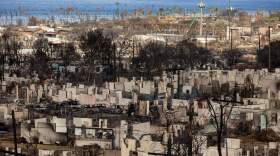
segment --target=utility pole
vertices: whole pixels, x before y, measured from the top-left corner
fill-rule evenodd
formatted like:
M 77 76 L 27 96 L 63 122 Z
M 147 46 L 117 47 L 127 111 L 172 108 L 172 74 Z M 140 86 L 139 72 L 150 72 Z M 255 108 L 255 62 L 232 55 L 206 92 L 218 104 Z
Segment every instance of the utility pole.
M 133 36 L 132 38 L 133 50 L 132 48 L 133 52 L 132 59 L 136 58 L 135 57 L 135 40 Z
M 268 42 L 269 54 L 268 60 L 269 58 L 268 62 L 269 64 L 268 65 L 268 69 L 270 73 L 271 71 L 271 44 L 270 46 L 271 38 L 271 30 L 272 26 L 268 26 L 268 38 L 269 44 Z
M 226 33 L 229 33 L 229 38 L 227 38 L 227 40 L 231 40 L 231 35 L 232 37 L 231 30 L 231 2 L 232 1 L 228 0 L 228 29 L 225 31 L 230 31 Z M 231 51 L 232 49 L 231 44 L 230 46 Z M 230 41 L 231 43 L 233 42 L 231 41 Z
M 178 75 L 177 83 L 178 87 L 177 85 L 177 98 L 179 99 L 180 98 L 182 89 L 180 80 L 181 74 L 180 75 L 180 70 L 177 70 L 177 77 Z
M 4 53 L 3 55 L 4 52 L 3 51 L 5 50 L 1 51 L 1 58 L 0 56 L 1 60 L 1 76 L 0 74 L 1 78 L 1 82 L 3 82 L 3 81 L 4 69 L 3 71 L 4 67 L 3 69 L 4 63 Z
M 228 24 L 230 30 L 231 24 L 231 0 L 228 0 Z
M 230 51 L 232 52 L 233 47 L 233 43 L 232 32 L 233 29 L 230 28 Z
M 2 73 L 3 71 L 2 76 L 2 81 L 4 81 L 5 66 L 6 62 L 6 55 L 8 52 L 7 53 L 8 45 L 8 41 L 9 37 L 7 33 L 6 35 L 5 32 L 2 37 L 4 40 L 4 45 L 3 52 L 2 56 L 3 54 L 2 58 L 3 56 L 2 65 Z
M 261 35 L 262 34 L 258 33 L 258 49 L 259 53 L 261 49 Z
M 208 47 L 208 31 L 206 31 L 205 46 L 206 50 Z
M 203 26 L 203 16 L 204 12 L 203 14 L 205 7 L 205 3 L 202 1 L 204 0 L 200 0 L 200 4 L 199 2 L 198 6 L 200 9 L 200 36 L 202 36 Z
M 205 24 L 206 22 L 205 27 L 205 47 L 207 50 L 208 46 L 208 29 L 207 18 L 205 18 Z
M 230 28 L 230 51 L 234 50 L 233 49 L 233 36 L 232 38 L 233 34 L 232 36 L 233 32 L 232 34 L 233 30 L 237 30 L 238 29 Z
M 18 156 L 17 147 L 17 139 L 16 128 L 16 124 L 14 110 L 12 110 L 12 115 L 13 129 L 14 144 L 14 146 L 15 156 Z

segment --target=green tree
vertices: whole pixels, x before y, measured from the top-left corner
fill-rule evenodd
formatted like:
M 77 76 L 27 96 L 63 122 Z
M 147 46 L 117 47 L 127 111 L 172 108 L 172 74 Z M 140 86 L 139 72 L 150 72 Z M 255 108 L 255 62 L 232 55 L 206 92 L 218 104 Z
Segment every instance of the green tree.
M 195 44 L 187 40 L 182 40 L 184 41 L 179 42 L 176 47 L 176 63 L 177 63 L 183 67 L 186 68 L 188 67 L 195 68 L 193 67 L 200 68 L 208 63 L 212 62 L 212 56 L 209 50 L 206 49 L 201 47 L 197 47 Z
M 62 59 L 62 64 L 64 67 L 64 74 L 65 78 L 73 79 L 73 75 L 69 74 L 68 69 L 67 71 L 67 66 L 71 65 L 71 63 L 75 61 L 79 61 L 81 58 L 81 57 L 77 51 L 75 46 L 74 43 L 66 43 L 62 45 L 60 45 L 62 46 L 58 48 L 60 57 L 61 61 Z M 58 70 L 57 77 L 58 79 L 61 76 L 59 71 Z
M 280 66 L 280 41 L 273 41 L 275 42 L 271 42 L 270 46 L 271 52 L 271 68 L 279 68 Z M 269 62 L 269 47 L 267 44 L 264 48 L 259 51 L 258 50 L 257 56 L 257 60 L 259 64 L 263 67 L 268 68 Z
M 223 52 L 223 57 L 226 61 L 228 66 L 231 67 L 237 63 L 238 63 L 239 60 L 242 55 L 241 51 L 238 49 L 234 49 L 232 50 L 227 50 Z
M 16 36 L 17 35 L 13 34 L 9 29 L 5 31 L 4 32 L 0 39 L 0 47 L 2 63 L 2 73 L 4 70 L 4 65 L 7 64 L 11 67 L 19 67 L 20 63 L 20 59 L 19 52 L 22 47 L 22 43 L 17 41 Z M 14 72 L 16 72 L 21 68 L 9 68 L 11 69 L 15 69 Z
M 69 65 L 74 61 L 76 61 L 80 60 L 80 55 L 77 53 L 76 48 L 74 44 L 75 43 L 67 43 L 63 45 L 63 50 L 62 48 L 61 56 L 63 63 L 63 64 L 65 67 Z
M 205 65 L 209 63 L 213 62 L 212 55 L 208 50 L 201 47 L 197 47 L 194 43 L 188 41 L 188 40 L 184 40 L 180 42 L 175 46 L 171 46 L 158 42 L 151 42 L 146 45 L 140 49 L 138 56 L 132 60 L 132 69 L 137 73 L 143 76 L 150 78 L 155 75 L 161 75 L 162 72 L 166 70 L 171 70 L 184 69 L 189 67 L 194 68 L 201 68 Z
M 105 74 L 105 78 L 112 79 L 114 79 L 115 75 L 116 53 L 116 47 L 114 43 L 113 42 L 112 38 L 109 37 L 104 35 L 102 30 L 98 29 L 94 31 L 90 31 L 80 36 L 80 47 L 84 53 L 84 59 L 85 63 L 89 65 L 90 68 L 89 73 L 88 81 L 92 81 L 92 75 L 96 66 L 101 65 L 103 66 L 104 70 L 103 74 Z
M 38 74 L 39 78 L 39 79 L 44 80 L 50 77 L 51 73 L 51 69 L 49 65 L 49 63 L 50 59 L 48 53 L 49 55 L 49 47 L 47 39 L 39 39 L 35 41 L 33 45 L 33 56 L 31 57 L 31 61 L 30 70 L 31 72 L 35 72 Z
M 149 43 L 140 49 L 138 57 L 134 58 L 132 61 L 133 68 L 135 71 L 137 73 L 148 78 L 151 78 L 151 76 L 161 74 L 164 69 L 165 71 L 166 67 L 166 61 L 170 60 L 168 55 L 166 55 L 166 48 L 164 44 L 157 42 L 151 42 Z

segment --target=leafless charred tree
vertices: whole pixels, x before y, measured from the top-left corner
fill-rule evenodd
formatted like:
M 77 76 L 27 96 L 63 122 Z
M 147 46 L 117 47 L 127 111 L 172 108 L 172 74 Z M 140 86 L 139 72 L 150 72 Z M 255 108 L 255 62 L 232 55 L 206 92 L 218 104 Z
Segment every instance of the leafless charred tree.
M 33 16 L 29 17 L 28 21 L 28 25 L 32 26 L 36 26 L 38 23 L 39 22 L 37 18 Z
M 189 121 L 185 123 L 185 125 L 183 129 L 179 132 L 179 135 L 176 139 L 175 137 L 176 142 L 174 144 L 173 142 L 173 147 L 175 154 L 176 155 L 180 156 L 184 156 L 186 155 L 191 156 L 199 153 L 203 147 L 203 146 L 207 141 L 206 137 L 201 135 L 199 135 L 198 131 L 200 127 L 199 126 L 195 121 L 195 116 L 197 116 L 197 115 L 194 111 L 193 103 L 190 103 L 190 107 L 188 108 L 186 112 L 188 117 L 189 117 Z
M 207 138 L 205 136 L 199 135 L 194 135 L 193 140 L 193 153 L 196 155 L 200 154 L 199 153 L 199 151 L 201 151 L 205 143 L 207 143 Z
M 205 100 L 207 101 L 208 107 L 213 125 L 214 126 L 216 130 L 217 142 L 217 149 L 219 156 L 222 156 L 222 147 L 223 137 L 228 134 L 227 133 L 227 122 L 228 122 L 232 112 L 234 106 L 241 103 L 241 102 L 236 101 L 236 97 L 237 85 L 235 85 L 234 89 L 230 89 L 228 84 L 225 84 L 219 85 L 219 83 L 213 83 L 212 81 L 212 95 L 204 95 Z
M 209 107 L 209 111 L 211 114 L 211 116 L 213 121 L 213 125 L 214 125 L 216 129 L 217 141 L 217 148 L 219 156 L 222 156 L 222 141 L 224 134 L 226 130 L 226 123 L 228 120 L 231 113 L 231 111 L 233 107 L 233 105 L 229 105 L 232 103 L 228 102 L 219 102 L 216 109 L 215 107 L 209 98 L 207 101 Z M 228 107 L 231 110 L 229 111 L 228 112 Z

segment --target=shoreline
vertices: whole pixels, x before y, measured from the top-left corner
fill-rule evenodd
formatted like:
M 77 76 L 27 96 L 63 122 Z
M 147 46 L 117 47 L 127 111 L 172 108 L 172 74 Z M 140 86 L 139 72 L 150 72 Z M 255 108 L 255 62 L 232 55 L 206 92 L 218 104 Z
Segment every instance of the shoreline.
M 45 20 L 49 20 L 54 19 L 55 22 L 65 21 L 70 23 L 77 22 L 82 18 L 85 20 L 97 20 L 104 19 L 109 20 L 118 19 L 125 14 L 124 18 L 131 18 L 136 11 L 142 9 L 144 13 L 134 17 L 145 17 L 149 10 L 153 15 L 157 15 L 157 13 L 162 7 L 165 14 L 170 15 L 186 15 L 194 13 L 199 12 L 199 8 L 197 6 L 195 2 L 180 2 L 176 1 L 174 4 L 169 2 L 165 4 L 157 2 L 158 3 L 152 2 L 140 3 L 139 1 L 133 5 L 134 4 L 129 3 L 109 4 L 102 3 L 104 4 L 86 5 L 92 2 L 88 2 L 78 3 L 70 0 L 69 3 L 65 2 L 53 2 L 49 4 L 43 2 L 39 2 L 33 5 L 29 4 L 32 0 L 29 0 L 28 3 L 24 0 L 20 4 L 19 0 L 15 0 L 15 3 L 4 2 L 0 2 L 0 25 L 3 26 L 16 24 L 20 19 L 25 25 L 28 21 L 28 18 L 33 16 L 39 19 Z M 273 5 L 279 2 L 268 3 L 262 2 L 262 8 L 257 6 L 260 6 L 260 2 L 256 0 L 256 4 L 249 5 L 249 2 L 241 2 L 232 2 L 232 7 L 239 10 L 247 12 L 250 15 L 254 15 L 258 11 L 262 11 L 265 15 L 269 15 L 273 11 L 280 11 L 280 5 Z M 223 10 L 227 8 L 227 2 L 223 3 L 211 2 L 206 2 L 206 6 L 205 13 L 209 15 L 209 8 L 217 8 Z M 39 3 L 44 3 L 45 6 L 41 4 Z M 55 3 L 58 3 L 55 7 Z M 183 5 L 179 5 L 180 3 Z

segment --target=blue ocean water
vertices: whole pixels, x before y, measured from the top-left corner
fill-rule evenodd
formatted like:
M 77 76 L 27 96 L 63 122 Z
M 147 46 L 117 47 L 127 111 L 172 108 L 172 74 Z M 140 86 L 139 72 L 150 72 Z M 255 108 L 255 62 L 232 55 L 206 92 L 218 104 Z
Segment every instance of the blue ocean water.
M 122 9 L 126 9 L 131 10 L 137 8 L 150 8 L 154 9 L 162 7 L 166 7 L 179 6 L 183 8 L 192 10 L 197 8 L 197 4 L 200 0 L 0 0 L 0 12 L 5 12 L 12 10 L 18 10 L 19 8 L 25 11 L 30 15 L 47 14 L 53 13 L 59 10 L 60 8 L 71 7 L 79 10 L 91 12 L 98 10 L 96 9 L 101 9 L 105 11 L 112 11 L 117 7 L 116 3 L 119 3 L 119 7 Z M 231 0 L 232 7 L 237 8 L 244 10 L 250 11 L 261 10 L 280 10 L 280 0 Z M 205 0 L 206 6 L 209 7 L 213 7 L 224 8 L 228 6 L 228 0 Z
M 74 14 L 81 13 L 91 15 L 98 14 L 104 16 L 111 16 L 118 8 L 120 11 L 125 10 L 129 13 L 138 8 L 141 8 L 153 10 L 154 12 L 160 8 L 179 7 L 191 12 L 196 11 L 198 9 L 197 5 L 200 0 L 0 0 L 0 17 L 3 21 L 4 17 L 9 20 L 8 16 L 21 17 L 35 16 L 42 17 L 46 17 L 55 16 L 58 18 L 64 17 L 66 8 L 72 8 L 74 11 L 70 13 Z M 270 11 L 280 10 L 280 0 L 231 0 L 231 6 L 234 8 L 238 8 L 242 10 L 253 12 L 257 10 Z M 209 7 L 225 8 L 228 7 L 228 0 L 204 0 L 206 4 L 206 12 Z

